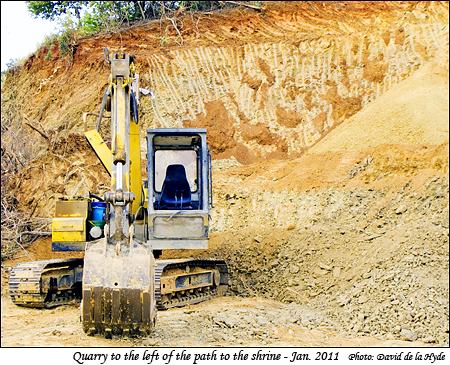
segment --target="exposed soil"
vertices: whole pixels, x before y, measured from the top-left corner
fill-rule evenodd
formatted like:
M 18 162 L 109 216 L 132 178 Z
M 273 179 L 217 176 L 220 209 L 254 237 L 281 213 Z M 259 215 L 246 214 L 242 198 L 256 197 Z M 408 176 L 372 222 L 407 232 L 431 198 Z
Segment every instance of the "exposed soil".
M 88 337 L 83 331 L 79 320 L 80 311 L 77 305 L 71 305 L 51 310 L 32 310 L 15 306 L 3 295 L 1 300 L 2 318 L 2 346 L 93 346 L 97 347 L 124 346 L 237 346 L 325 346 L 401 346 L 430 346 L 418 341 L 412 342 L 393 340 L 381 340 L 371 337 L 354 339 L 346 337 L 329 328 L 326 323 L 322 323 L 322 318 L 315 312 L 297 305 L 286 305 L 276 301 L 257 298 L 224 297 L 190 307 L 158 312 L 158 325 L 151 337 L 136 339 L 115 338 L 110 340 L 98 337 Z M 308 329 L 304 324 L 314 323 L 315 329 Z
M 2 262 L 2 344 L 10 346 L 207 346 L 212 345 L 303 346 L 449 346 L 449 316 L 448 47 L 448 3 L 379 2 L 267 4 L 262 13 L 242 9 L 183 18 L 182 44 L 170 27 L 162 45 L 159 24 L 152 23 L 124 31 L 119 35 L 101 36 L 82 40 L 69 67 L 61 60 L 44 61 L 45 50 L 40 51 L 2 85 L 2 120 L 10 127 L 2 137 L 2 148 L 19 148 L 28 164 L 8 176 L 7 187 L 18 199 L 18 209 L 50 218 L 57 198 L 108 190 L 109 178 L 82 137 L 81 112 L 96 111 L 107 79 L 107 67 L 100 62 L 103 46 L 122 47 L 138 55 L 142 86 L 155 91 L 155 99 L 141 96 L 142 131 L 147 127 L 206 127 L 213 154 L 214 198 L 210 243 L 208 251 L 164 252 L 165 257 L 195 256 L 224 258 L 230 266 L 232 283 L 229 296 L 198 305 L 159 313 L 155 335 L 142 339 L 104 339 L 85 336 L 80 326 L 78 305 L 42 311 L 15 307 L 7 296 L 7 275 L 9 267 L 21 261 L 71 256 L 51 252 L 49 239 L 38 240 L 13 258 Z M 26 144 L 15 144 L 15 130 L 22 131 Z M 47 139 L 23 124 L 27 121 L 46 133 Z

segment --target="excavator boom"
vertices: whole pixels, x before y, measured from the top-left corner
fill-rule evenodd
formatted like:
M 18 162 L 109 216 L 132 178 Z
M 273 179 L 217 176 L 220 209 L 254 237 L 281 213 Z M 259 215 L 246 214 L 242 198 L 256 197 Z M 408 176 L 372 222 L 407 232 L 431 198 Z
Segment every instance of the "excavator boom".
M 128 54 L 113 54 L 111 58 L 111 70 L 109 92 L 111 99 L 111 128 L 112 144 L 111 191 L 104 194 L 104 200 L 108 205 L 104 237 L 86 244 L 83 277 L 82 321 L 84 330 L 89 334 L 99 333 L 109 337 L 115 334 L 137 335 L 150 333 L 156 320 L 156 308 L 154 284 L 154 270 L 155 266 L 153 252 L 147 242 L 138 240 L 134 236 L 134 214 L 143 203 L 140 168 L 140 147 L 137 120 L 133 120 L 130 105 L 134 75 L 134 66 Z M 136 164 L 139 168 L 130 173 L 132 164 Z M 131 131 L 135 138 L 137 130 L 137 141 L 131 141 Z M 131 191 L 133 181 L 139 183 L 134 185 L 135 191 Z M 137 150 L 133 156 L 135 160 L 130 159 L 133 150 Z

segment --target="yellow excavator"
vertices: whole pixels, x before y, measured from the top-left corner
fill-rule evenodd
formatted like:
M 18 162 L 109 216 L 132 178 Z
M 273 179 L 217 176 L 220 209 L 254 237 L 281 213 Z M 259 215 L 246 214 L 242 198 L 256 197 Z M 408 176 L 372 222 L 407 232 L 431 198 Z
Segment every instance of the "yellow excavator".
M 84 331 L 89 335 L 100 334 L 110 339 L 113 335 L 132 336 L 150 334 L 155 324 L 157 311 L 197 303 L 225 293 L 229 284 L 229 275 L 226 263 L 221 260 L 181 259 L 165 260 L 159 259 L 163 250 L 204 249 L 208 247 L 209 221 L 212 197 L 211 157 L 208 148 L 205 129 L 147 129 L 147 180 L 142 179 L 138 112 L 139 96 L 139 77 L 135 70 L 134 56 L 122 53 L 107 54 L 111 70 L 108 85 L 104 93 L 96 126 L 85 132 L 86 138 L 111 177 L 110 191 L 105 193 L 103 197 L 93 194 L 84 199 L 60 200 L 56 202 L 55 213 L 52 223 L 52 250 L 57 251 L 84 251 L 84 258 L 47 260 L 19 264 L 11 270 L 9 281 L 10 296 L 15 304 L 29 307 L 46 308 L 61 305 L 81 298 L 81 319 Z M 101 123 L 105 111 L 111 114 L 111 141 L 109 147 L 101 135 Z

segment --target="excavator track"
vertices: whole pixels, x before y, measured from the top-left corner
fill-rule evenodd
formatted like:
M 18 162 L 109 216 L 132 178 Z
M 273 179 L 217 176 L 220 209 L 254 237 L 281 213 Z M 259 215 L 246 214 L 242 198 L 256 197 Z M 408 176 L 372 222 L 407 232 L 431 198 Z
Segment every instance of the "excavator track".
M 83 264 L 83 259 L 56 259 L 23 263 L 19 264 L 11 269 L 9 280 L 9 293 L 14 304 L 32 308 L 50 308 L 81 300 L 81 287 Z M 156 260 L 155 273 L 155 297 L 157 309 L 162 310 L 199 303 L 224 294 L 229 286 L 229 273 L 225 261 L 219 260 L 177 259 L 173 260 Z M 176 268 L 182 277 L 186 271 L 195 270 L 200 268 L 207 272 L 218 270 L 220 274 L 219 286 L 212 283 L 206 283 L 202 286 L 193 288 L 189 286 L 170 295 L 166 293 L 162 294 L 161 280 Z M 50 278 L 56 278 L 59 287 L 49 286 Z M 72 278 L 69 288 L 67 277 Z M 65 282 L 65 289 L 60 285 Z M 196 274 L 191 272 L 191 276 Z M 63 277 L 67 279 L 61 281 Z
M 9 291 L 12 301 L 17 305 L 34 308 L 49 308 L 69 303 L 70 302 L 81 299 L 81 282 L 83 267 L 83 259 L 58 259 L 21 263 L 12 268 L 9 277 Z
M 229 282 L 229 275 L 227 266 L 224 260 L 180 259 L 173 260 L 157 260 L 155 271 L 155 297 L 158 310 L 165 310 L 176 307 L 182 307 L 187 305 L 196 304 L 224 294 L 228 288 Z M 168 289 L 164 287 L 166 283 L 170 285 L 172 281 L 172 286 Z

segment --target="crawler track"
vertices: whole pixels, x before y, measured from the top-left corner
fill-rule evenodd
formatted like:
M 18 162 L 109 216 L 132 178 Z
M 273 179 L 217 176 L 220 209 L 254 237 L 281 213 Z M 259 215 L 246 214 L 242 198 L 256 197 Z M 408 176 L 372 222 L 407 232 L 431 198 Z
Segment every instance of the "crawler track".
M 34 308 L 49 308 L 61 305 L 66 304 L 72 301 L 81 299 L 81 281 L 83 266 L 83 259 L 57 259 L 22 263 L 17 265 L 11 270 L 9 280 L 9 291 L 12 301 L 17 305 Z
M 187 305 L 199 303 L 225 293 L 228 288 L 229 282 L 229 275 L 226 263 L 222 260 L 208 260 L 186 259 L 181 259 L 177 260 L 157 260 L 155 272 L 155 296 L 158 310 L 166 310 L 175 307 L 182 307 Z M 216 270 L 220 273 L 220 279 L 219 283 L 194 288 L 190 287 L 176 293 L 162 294 L 162 288 L 161 279 L 165 277 L 172 269 L 178 269 L 185 272 L 193 271 L 196 269 L 204 269 L 206 272 Z
M 66 304 L 75 300 L 82 300 L 82 291 L 83 259 L 57 259 L 53 260 L 38 261 L 18 264 L 11 270 L 9 280 L 9 291 L 13 302 L 17 305 L 33 308 L 50 308 Z M 199 303 L 224 294 L 229 286 L 229 275 L 226 263 L 221 260 L 177 259 L 179 260 L 155 260 L 155 298 L 157 309 L 162 310 Z M 106 337 L 117 335 L 136 336 L 151 333 L 133 325 L 127 326 L 118 325 L 122 322 L 137 323 L 141 317 L 148 317 L 147 310 L 151 299 L 145 296 L 140 300 L 140 291 L 129 289 L 115 290 L 111 288 L 103 288 L 94 286 L 85 292 L 83 315 L 89 319 L 85 325 L 85 331 L 89 334 L 101 333 Z M 163 289 L 161 282 L 175 281 L 189 277 L 189 281 L 185 280 L 178 281 L 183 283 L 172 290 Z M 131 307 L 128 314 L 119 309 L 125 306 Z M 202 276 L 211 280 L 197 283 Z M 97 324 L 111 322 L 108 326 L 100 326 Z M 148 323 L 148 328 L 152 328 L 153 324 Z

